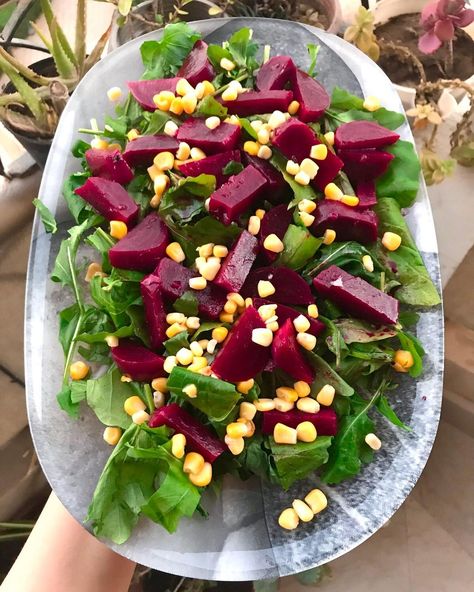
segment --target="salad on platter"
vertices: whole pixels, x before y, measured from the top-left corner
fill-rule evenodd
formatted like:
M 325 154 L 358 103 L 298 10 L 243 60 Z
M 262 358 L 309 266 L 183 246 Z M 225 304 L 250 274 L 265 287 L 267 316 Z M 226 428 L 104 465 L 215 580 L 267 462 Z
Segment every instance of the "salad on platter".
M 145 41 L 140 48 L 144 69 L 141 79 L 128 82 L 128 91 L 114 87 L 107 92 L 117 113 L 78 131 L 92 141 L 78 140 L 72 149 L 81 168 L 64 182 L 64 198 L 74 221 L 60 247 L 51 277 L 75 299 L 59 313 L 59 339 L 66 358 L 58 404 L 74 419 L 86 404 L 105 427 L 103 438 L 113 449 L 98 482 L 87 516 L 96 535 L 121 544 L 128 539 L 141 515 L 174 532 L 183 517 L 206 518 L 205 490 L 217 495 L 226 473 L 245 480 L 255 475 L 284 490 L 317 471 L 323 486 L 281 508 L 279 524 L 284 529 L 302 528 L 327 506 L 331 486 L 357 475 L 383 445 L 375 427 L 378 414 L 402 430 L 409 430 L 393 410 L 389 399 L 401 373 L 416 379 L 423 371 L 423 347 L 414 334 L 419 310 L 441 302 L 401 212 L 416 200 L 420 169 L 414 147 L 396 133 L 405 116 L 381 107 L 381 98 L 355 96 L 336 86 L 330 95 L 317 78 L 318 46 L 309 45 L 310 68 L 302 71 L 288 55 L 272 55 L 270 46 L 260 48 L 247 27 L 236 32 L 222 45 L 209 45 L 184 22 L 166 27 L 160 40 Z M 47 231 L 56 232 L 59 225 L 44 204 L 35 202 Z

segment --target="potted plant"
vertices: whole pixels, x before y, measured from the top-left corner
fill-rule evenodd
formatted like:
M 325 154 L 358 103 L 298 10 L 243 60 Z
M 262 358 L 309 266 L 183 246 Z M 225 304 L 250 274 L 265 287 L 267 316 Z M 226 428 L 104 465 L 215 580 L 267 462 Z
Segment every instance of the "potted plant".
M 0 119 L 31 154 L 40 166 L 44 165 L 59 118 L 70 95 L 84 75 L 100 58 L 110 33 L 110 26 L 103 34 L 89 55 L 86 55 L 85 39 L 86 31 L 86 0 L 77 0 L 76 28 L 75 43 L 71 45 L 55 17 L 50 0 L 39 0 L 46 20 L 50 37 L 48 38 L 32 23 L 41 40 L 52 57 L 27 67 L 0 46 L 0 69 L 10 81 L 0 96 Z

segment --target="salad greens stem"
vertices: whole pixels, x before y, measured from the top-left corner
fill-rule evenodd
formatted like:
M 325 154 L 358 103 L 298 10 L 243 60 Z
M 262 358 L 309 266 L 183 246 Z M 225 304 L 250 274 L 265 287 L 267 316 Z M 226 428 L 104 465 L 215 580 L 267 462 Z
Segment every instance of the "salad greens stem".
M 67 258 L 71 276 L 74 295 L 75 297 L 76 303 L 79 309 L 79 316 L 71 339 L 65 361 L 65 366 L 63 376 L 63 385 L 68 384 L 68 376 L 69 368 L 75 350 L 76 342 L 76 338 L 81 334 L 83 321 L 84 321 L 85 311 L 84 303 L 77 279 L 75 263 L 73 259 L 70 246 L 68 244 L 67 249 Z
M 210 96 L 216 96 L 220 94 L 225 91 L 229 87 L 232 82 L 239 82 L 244 80 L 248 78 L 250 74 L 248 72 L 244 72 L 244 73 L 240 75 L 234 79 L 230 82 L 217 89 L 212 93 L 211 92 Z
M 154 401 L 152 392 L 151 387 L 149 384 L 145 384 L 144 387 L 144 391 L 147 403 L 150 413 L 152 413 L 155 409 Z
M 93 129 L 85 128 L 81 128 L 77 131 L 80 133 L 94 135 L 99 135 L 97 136 L 103 135 L 105 134 L 105 130 Z

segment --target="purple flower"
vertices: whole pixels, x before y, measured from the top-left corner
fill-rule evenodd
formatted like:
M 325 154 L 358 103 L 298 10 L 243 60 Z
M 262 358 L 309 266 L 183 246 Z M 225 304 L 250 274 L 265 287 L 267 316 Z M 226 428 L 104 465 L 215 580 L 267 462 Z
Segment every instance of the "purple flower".
M 421 25 L 426 32 L 420 37 L 418 45 L 420 51 L 426 54 L 432 53 L 439 49 L 443 42 L 452 41 L 455 34 L 455 28 L 462 28 L 467 26 L 474 21 L 474 10 L 466 7 L 465 0 L 435 0 L 424 7 L 421 14 Z

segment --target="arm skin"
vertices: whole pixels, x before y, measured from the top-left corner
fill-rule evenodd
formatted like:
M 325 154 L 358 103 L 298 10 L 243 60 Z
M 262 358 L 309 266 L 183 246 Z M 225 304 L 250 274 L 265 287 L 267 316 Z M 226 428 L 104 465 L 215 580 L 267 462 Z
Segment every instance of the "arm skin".
M 16 561 L 0 588 L 1 592 L 126 592 L 129 588 L 135 567 L 135 563 L 115 553 L 88 533 L 65 509 L 53 493 L 48 500 L 33 530 Z

